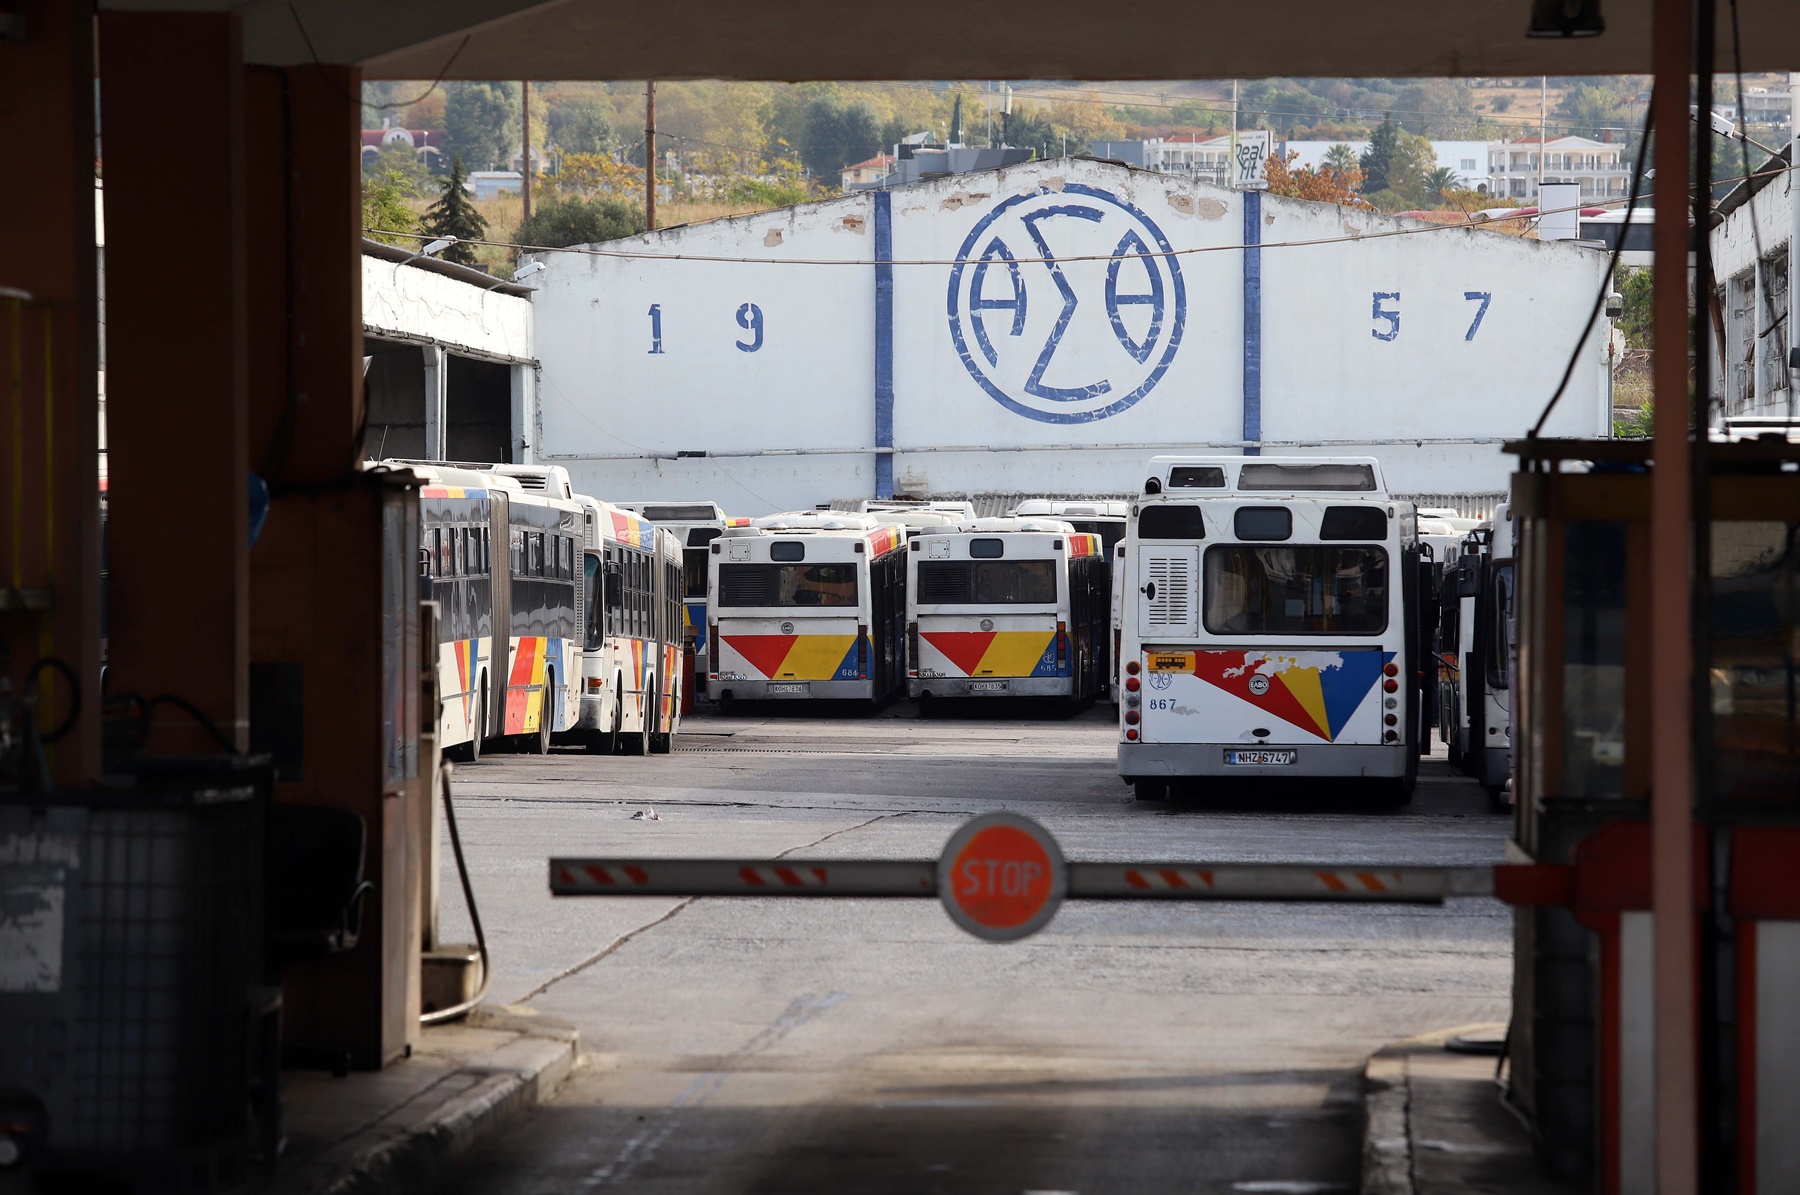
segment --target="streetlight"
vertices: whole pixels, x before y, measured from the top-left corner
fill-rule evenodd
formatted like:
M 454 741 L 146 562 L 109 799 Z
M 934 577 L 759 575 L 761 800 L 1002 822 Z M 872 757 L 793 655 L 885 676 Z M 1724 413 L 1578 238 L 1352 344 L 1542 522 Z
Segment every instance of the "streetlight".
M 433 256 L 442 252 L 458 242 L 458 238 L 451 235 L 431 241 L 418 252 L 410 256 L 399 264 L 404 265 L 422 257 Z

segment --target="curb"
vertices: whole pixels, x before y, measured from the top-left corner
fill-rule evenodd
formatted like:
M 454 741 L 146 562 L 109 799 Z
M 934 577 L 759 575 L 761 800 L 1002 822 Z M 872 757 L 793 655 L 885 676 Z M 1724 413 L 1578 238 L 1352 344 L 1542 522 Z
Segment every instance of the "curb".
M 479 1007 L 466 1022 L 470 1027 L 514 1033 L 515 1039 L 461 1063 L 445 1080 L 462 1084 L 461 1089 L 401 1131 L 376 1123 L 332 1145 L 327 1151 L 267 1183 L 261 1195 L 407 1195 L 428 1193 L 448 1177 L 458 1159 L 496 1133 L 519 1122 L 551 1096 L 577 1065 L 580 1034 L 571 1026 L 546 1018 L 516 1016 Z
M 1362 1153 L 1361 1195 L 1416 1195 L 1412 1057 L 1420 1052 L 1438 1050 L 1453 1036 L 1504 1031 L 1505 1025 L 1473 1024 L 1434 1031 L 1395 1041 L 1367 1059 L 1363 1073 L 1365 1118 Z

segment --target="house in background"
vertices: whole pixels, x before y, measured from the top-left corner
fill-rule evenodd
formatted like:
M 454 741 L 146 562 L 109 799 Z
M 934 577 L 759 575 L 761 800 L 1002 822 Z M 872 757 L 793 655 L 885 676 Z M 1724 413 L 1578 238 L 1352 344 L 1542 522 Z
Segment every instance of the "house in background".
M 884 153 L 856 164 L 844 167 L 841 173 L 841 187 L 845 190 L 872 183 L 884 176 L 891 170 L 896 160 L 893 155 Z
M 435 170 L 442 153 L 440 146 L 448 140 L 442 131 L 396 127 L 386 127 L 378 129 L 361 129 L 361 158 L 363 170 L 368 170 L 383 150 L 393 146 L 402 146 L 413 151 L 421 163 L 428 169 Z
M 1540 179 L 1539 157 L 1542 153 L 1542 182 L 1579 184 L 1583 200 L 1617 199 L 1628 196 L 1631 168 L 1623 159 L 1623 143 L 1603 142 L 1571 135 L 1551 138 L 1541 143 L 1537 136 L 1489 143 L 1488 191 L 1493 194 L 1535 203 Z

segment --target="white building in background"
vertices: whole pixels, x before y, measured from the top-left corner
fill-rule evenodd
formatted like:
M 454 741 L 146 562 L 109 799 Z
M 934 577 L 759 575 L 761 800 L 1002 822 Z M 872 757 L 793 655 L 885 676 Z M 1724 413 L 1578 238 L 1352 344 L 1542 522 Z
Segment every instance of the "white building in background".
M 1431 141 L 1437 167 L 1449 169 L 1457 175 L 1466 189 L 1478 190 L 1487 180 L 1490 142 L 1482 141 L 1435 141 Z M 1296 141 L 1288 141 L 1282 151 L 1297 153 L 1295 167 L 1317 170 L 1323 166 L 1327 155 L 1335 145 L 1347 145 L 1359 158 L 1368 147 L 1368 141 Z
M 1579 184 L 1584 201 L 1628 198 L 1632 163 L 1624 159 L 1624 143 L 1602 142 L 1576 136 L 1551 137 L 1540 146 L 1540 138 L 1528 137 L 1491 143 L 1488 147 L 1488 191 L 1495 195 L 1536 203 L 1538 191 L 1540 153 L 1543 157 L 1542 182 Z
M 1792 115 L 1792 95 L 1789 89 L 1751 86 L 1744 89 L 1741 118 L 1744 124 L 1768 125 L 1786 129 L 1791 123 Z
M 1504 493 L 1513 465 L 1499 444 L 1530 429 L 1556 385 L 1606 269 L 1599 250 L 1464 229 L 1372 239 L 1407 223 L 1371 212 L 1218 188 L 1203 182 L 1081 158 L 1049 160 L 644 234 L 605 246 L 642 257 L 550 253 L 532 302 L 541 372 L 537 460 L 565 466 L 582 491 L 643 499 L 711 497 L 737 513 L 752 514 L 897 493 L 959 497 L 1125 495 L 1141 491 L 1144 461 L 1159 451 L 1238 451 L 1250 444 L 1285 453 L 1374 453 L 1397 492 L 1482 512 Z M 1599 360 L 1603 329 L 1545 431 L 1553 435 L 1599 436 L 1609 428 Z M 1267 245 L 1317 241 L 1305 247 L 1243 250 L 1247 226 Z
M 1714 362 L 1714 397 L 1726 417 L 1757 416 L 1800 417 L 1787 353 L 1791 342 L 1787 320 L 1793 275 L 1789 255 L 1794 233 L 1793 175 L 1784 171 L 1771 177 L 1758 177 L 1735 187 L 1717 206 L 1718 219 L 1710 237 L 1717 296 L 1724 321 L 1724 343 Z M 1757 173 L 1780 171 L 1788 164 L 1788 149 L 1761 164 Z

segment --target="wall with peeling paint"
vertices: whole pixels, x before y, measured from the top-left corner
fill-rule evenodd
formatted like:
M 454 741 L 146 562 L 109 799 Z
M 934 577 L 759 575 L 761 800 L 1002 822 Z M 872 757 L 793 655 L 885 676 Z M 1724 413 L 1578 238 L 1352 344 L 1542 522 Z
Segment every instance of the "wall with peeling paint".
M 894 478 L 901 492 L 1121 493 L 1136 490 L 1144 460 L 1158 450 L 1236 446 L 1242 434 L 1242 214 L 1239 195 L 1189 180 L 1095 162 L 1053 160 L 892 190 Z M 607 498 L 711 498 L 741 514 L 875 493 L 875 197 L 866 193 L 802 207 L 672 229 L 604 247 L 684 257 L 677 261 L 558 254 L 535 280 L 543 459 L 566 465 L 582 488 Z M 1262 259 L 1263 437 L 1281 452 L 1374 452 L 1401 493 L 1498 493 L 1511 469 L 1495 441 L 1525 432 L 1553 390 L 1600 283 L 1604 256 L 1591 250 L 1466 230 L 1384 236 L 1418 225 L 1324 205 L 1265 197 Z M 1597 337 L 1547 432 L 1592 435 L 1604 430 Z

